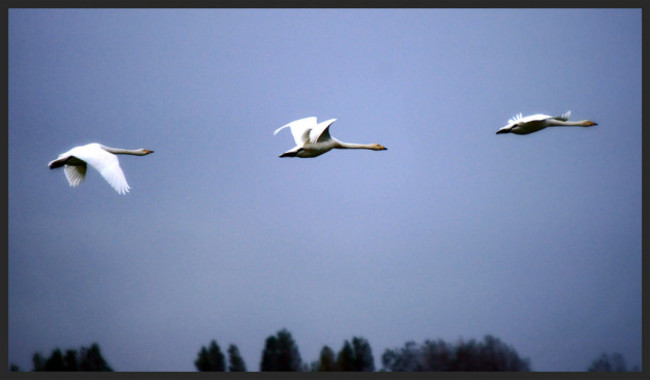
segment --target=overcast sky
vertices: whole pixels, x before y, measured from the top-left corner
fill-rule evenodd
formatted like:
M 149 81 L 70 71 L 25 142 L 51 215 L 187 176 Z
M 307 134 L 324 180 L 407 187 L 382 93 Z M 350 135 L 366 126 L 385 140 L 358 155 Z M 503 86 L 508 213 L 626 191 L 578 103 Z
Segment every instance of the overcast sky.
M 230 343 L 237 344 L 250 370 L 258 370 L 265 339 L 284 327 L 292 333 L 305 363 L 316 360 L 324 344 L 339 352 L 344 340 L 358 335 L 369 340 L 379 370 L 382 352 L 410 341 L 478 339 L 489 333 L 511 345 L 538 371 L 583 371 L 602 353 L 621 352 L 629 367 L 641 366 L 642 290 L 641 249 L 642 65 L 641 9 L 420 9 L 414 10 L 222 9 L 13 9 L 9 11 L 9 228 L 9 362 L 31 371 L 31 355 L 98 343 L 110 366 L 119 371 L 193 371 L 198 350 L 215 338 L 224 351 Z M 119 156 L 132 192 L 119 196 L 93 168 L 79 187 L 69 187 L 62 169 L 50 170 L 46 164 L 74 146 L 92 142 L 123 148 L 148 148 L 156 152 L 146 157 Z M 388 151 L 332 151 L 315 159 L 277 158 L 295 144 L 288 129 L 274 136 L 274 129 L 307 115 L 336 120 L 329 132 L 342 141 L 383 144 Z M 560 115 L 570 109 L 574 120 L 590 119 L 599 124 L 590 128 L 550 128 L 529 135 L 495 134 L 515 113 Z

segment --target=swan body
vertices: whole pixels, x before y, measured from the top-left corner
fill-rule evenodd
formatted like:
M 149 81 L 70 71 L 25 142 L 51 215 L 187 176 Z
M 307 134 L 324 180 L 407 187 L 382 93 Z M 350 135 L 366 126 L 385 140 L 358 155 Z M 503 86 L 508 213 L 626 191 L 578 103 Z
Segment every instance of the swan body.
M 351 149 L 388 150 L 380 144 L 364 144 L 348 143 L 340 141 L 330 135 L 329 130 L 330 125 L 337 119 L 331 119 L 318 123 L 316 117 L 308 117 L 297 120 L 283 126 L 274 131 L 274 136 L 283 129 L 289 127 L 295 142 L 296 146 L 280 155 L 279 157 L 294 157 L 307 158 L 316 157 L 333 149 Z
M 590 120 L 574 121 L 567 121 L 571 114 L 571 110 L 562 115 L 555 117 L 543 114 L 538 114 L 522 117 L 521 113 L 513 117 L 509 120 L 507 125 L 499 129 L 496 133 L 499 134 L 504 133 L 527 134 L 532 133 L 551 126 L 580 126 L 585 127 L 597 125 L 598 124 Z
M 96 169 L 113 188 L 120 194 L 124 194 L 128 192 L 130 188 L 127 182 L 116 155 L 121 154 L 144 156 L 154 152 L 146 149 L 129 150 L 109 147 L 96 143 L 91 143 L 84 145 L 75 147 L 64 153 L 60 154 L 56 160 L 51 161 L 48 165 L 50 169 L 54 169 L 63 166 L 65 174 L 70 186 L 74 187 L 80 184 L 84 181 L 87 167 L 89 165 Z

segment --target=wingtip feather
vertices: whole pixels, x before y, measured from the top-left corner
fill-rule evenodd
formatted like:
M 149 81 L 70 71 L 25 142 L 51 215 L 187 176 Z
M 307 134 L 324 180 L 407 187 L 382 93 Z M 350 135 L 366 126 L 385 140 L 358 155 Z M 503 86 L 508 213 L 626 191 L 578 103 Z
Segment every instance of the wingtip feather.
M 277 135 L 278 132 L 283 129 L 289 126 L 289 124 L 285 125 L 277 129 L 273 132 L 273 135 Z

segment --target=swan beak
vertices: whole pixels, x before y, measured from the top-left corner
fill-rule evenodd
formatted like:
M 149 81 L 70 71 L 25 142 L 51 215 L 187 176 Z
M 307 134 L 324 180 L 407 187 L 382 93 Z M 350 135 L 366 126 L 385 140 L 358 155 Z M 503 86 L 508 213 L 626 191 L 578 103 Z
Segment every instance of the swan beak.
M 590 121 L 589 124 L 589 126 L 593 126 L 598 125 L 597 123 Z
M 387 148 L 382 145 L 380 145 L 379 148 L 379 150 L 387 150 Z
M 150 154 L 155 152 L 152 150 L 145 149 L 146 154 Z

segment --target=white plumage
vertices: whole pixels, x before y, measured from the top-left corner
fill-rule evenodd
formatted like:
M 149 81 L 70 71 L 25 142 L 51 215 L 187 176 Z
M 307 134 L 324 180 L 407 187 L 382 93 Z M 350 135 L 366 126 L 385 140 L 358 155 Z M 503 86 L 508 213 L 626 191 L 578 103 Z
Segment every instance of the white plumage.
M 553 116 L 542 114 L 536 114 L 524 117 L 519 113 L 508 120 L 508 125 L 501 128 L 495 133 L 499 134 L 504 133 L 527 134 L 532 133 L 551 126 L 580 126 L 585 127 L 597 125 L 595 122 L 587 120 L 577 121 L 572 122 L 568 120 L 571 115 L 571 110 L 561 115 L 553 117 Z
M 130 189 L 120 165 L 116 154 L 124 154 L 141 156 L 153 153 L 153 151 L 145 149 L 129 150 L 107 147 L 97 143 L 91 143 L 84 145 L 75 147 L 64 153 L 60 154 L 56 160 L 51 161 L 48 165 L 50 169 L 54 169 L 63 166 L 65 174 L 70 186 L 74 187 L 80 184 L 84 181 L 88 164 L 96 169 L 104 178 L 119 194 L 126 194 Z
M 338 140 L 331 136 L 329 132 L 329 127 L 337 119 L 330 119 L 317 124 L 317 117 L 307 117 L 287 124 L 275 130 L 274 135 L 283 129 L 289 127 L 295 142 L 296 146 L 278 157 L 293 157 L 308 158 L 315 157 L 327 152 L 332 149 L 358 149 L 381 150 L 388 150 L 380 144 L 366 144 L 346 143 Z

